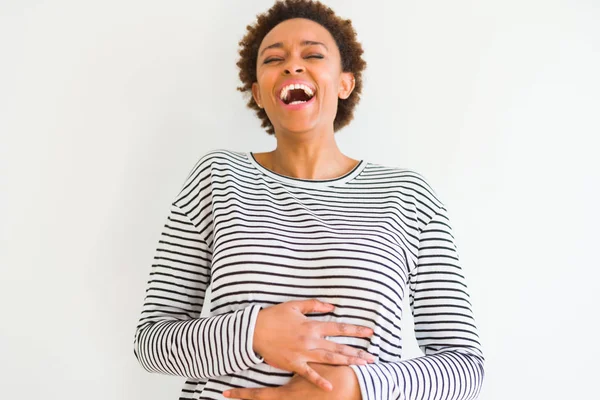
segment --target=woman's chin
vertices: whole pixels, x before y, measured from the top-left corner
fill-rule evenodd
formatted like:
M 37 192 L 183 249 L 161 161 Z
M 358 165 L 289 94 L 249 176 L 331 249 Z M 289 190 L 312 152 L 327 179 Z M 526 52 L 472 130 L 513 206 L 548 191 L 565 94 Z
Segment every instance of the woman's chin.
M 293 121 L 287 121 L 279 126 L 285 131 L 301 133 L 304 132 L 309 131 L 315 128 L 316 124 L 313 120 L 302 120 L 298 119 Z

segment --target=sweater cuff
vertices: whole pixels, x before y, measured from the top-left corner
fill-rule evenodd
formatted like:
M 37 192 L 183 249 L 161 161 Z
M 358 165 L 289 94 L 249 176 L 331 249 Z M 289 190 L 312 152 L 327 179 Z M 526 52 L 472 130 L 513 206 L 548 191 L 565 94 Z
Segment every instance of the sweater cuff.
M 253 345 L 254 335 L 258 314 L 262 307 L 263 306 L 255 304 L 248 307 L 244 310 L 244 316 L 243 320 L 247 320 L 246 347 L 246 353 L 248 354 L 251 361 L 252 365 L 262 363 L 264 360 L 264 358 L 253 350 Z
M 360 388 L 362 400 L 391 400 L 397 398 L 394 392 L 394 382 L 387 374 L 388 370 L 383 367 L 382 363 L 373 363 L 375 364 L 357 365 L 349 365 L 356 374 Z

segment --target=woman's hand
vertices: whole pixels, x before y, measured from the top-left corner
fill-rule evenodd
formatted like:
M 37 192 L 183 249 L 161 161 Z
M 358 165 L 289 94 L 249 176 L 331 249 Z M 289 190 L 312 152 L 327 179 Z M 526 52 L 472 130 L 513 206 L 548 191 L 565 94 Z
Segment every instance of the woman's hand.
M 376 360 L 371 354 L 360 349 L 326 340 L 324 336 L 354 336 L 368 338 L 374 333 L 370 328 L 361 326 L 334 322 L 323 322 L 309 319 L 304 314 L 319 312 L 323 313 L 332 311 L 336 306 L 313 299 L 300 301 L 289 301 L 269 307 L 260 310 L 255 327 L 253 339 L 253 350 L 265 359 L 266 363 L 277 368 L 296 373 L 310 382 L 326 391 L 330 389 L 331 384 L 308 365 L 309 362 L 335 365 L 345 365 L 356 364 L 363 365 Z
M 360 389 L 357 378 L 353 370 L 347 366 L 335 366 L 323 364 L 310 363 L 311 367 L 326 379 L 333 383 L 333 390 L 328 392 L 322 390 L 297 374 L 292 377 L 289 382 L 284 385 L 278 387 L 256 388 L 243 388 L 231 389 L 224 392 L 225 397 L 235 399 L 258 400 L 308 400 L 362 400 Z M 225 395 L 228 391 L 229 395 Z

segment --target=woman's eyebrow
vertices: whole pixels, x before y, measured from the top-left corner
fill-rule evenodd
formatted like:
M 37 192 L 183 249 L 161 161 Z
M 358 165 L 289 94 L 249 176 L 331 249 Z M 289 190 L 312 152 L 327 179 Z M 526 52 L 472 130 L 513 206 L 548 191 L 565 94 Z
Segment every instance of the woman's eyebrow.
M 316 45 L 320 45 L 324 47 L 327 51 L 328 50 L 327 46 L 324 43 L 315 41 L 307 40 L 305 40 L 301 42 L 302 47 L 303 46 Z M 261 51 L 260 56 L 267 50 L 271 48 L 280 48 L 284 47 L 282 42 L 277 42 L 266 47 Z

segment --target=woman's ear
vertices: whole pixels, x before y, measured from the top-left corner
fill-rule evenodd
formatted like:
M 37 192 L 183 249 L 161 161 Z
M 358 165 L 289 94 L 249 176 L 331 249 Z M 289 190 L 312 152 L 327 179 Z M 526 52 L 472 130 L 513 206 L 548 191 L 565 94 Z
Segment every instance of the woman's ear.
M 355 79 L 353 73 L 349 72 L 342 72 L 340 79 L 340 83 L 338 97 L 342 99 L 347 99 L 355 88 Z
M 262 103 L 260 97 L 260 93 L 257 81 L 252 84 L 252 94 L 255 101 L 259 107 L 259 108 L 263 108 L 262 105 Z

